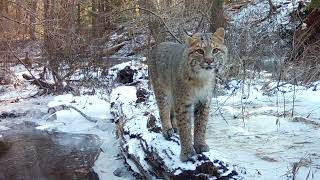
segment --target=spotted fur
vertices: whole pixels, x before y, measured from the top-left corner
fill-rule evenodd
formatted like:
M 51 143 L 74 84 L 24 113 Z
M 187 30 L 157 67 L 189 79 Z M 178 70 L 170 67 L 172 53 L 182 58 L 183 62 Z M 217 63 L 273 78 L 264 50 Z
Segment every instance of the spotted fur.
M 181 145 L 181 151 L 180 158 L 183 162 L 189 160 L 195 153 L 199 153 L 209 151 L 209 148 L 205 141 L 205 135 L 210 103 L 212 96 L 215 77 L 215 71 L 218 65 L 225 59 L 220 55 L 225 53 L 226 48 L 224 45 L 224 28 L 219 28 L 214 34 L 208 33 L 196 34 L 185 39 L 185 44 L 181 44 L 170 42 L 164 42 L 153 48 L 148 59 L 149 74 L 156 98 L 162 125 L 162 133 L 166 139 L 170 139 L 176 129 L 178 129 Z M 194 138 L 192 135 L 192 119 L 194 119 Z

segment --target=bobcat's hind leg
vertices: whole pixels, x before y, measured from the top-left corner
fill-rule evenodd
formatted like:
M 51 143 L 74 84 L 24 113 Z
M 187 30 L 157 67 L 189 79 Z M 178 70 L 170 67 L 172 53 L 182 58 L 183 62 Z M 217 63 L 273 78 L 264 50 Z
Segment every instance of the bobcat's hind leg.
M 169 96 L 165 92 L 158 90 L 155 91 L 157 104 L 159 109 L 159 113 L 161 121 L 162 127 L 162 132 L 165 139 L 170 139 L 170 137 L 174 134 L 174 130 L 173 130 L 170 118 L 170 103 Z
M 209 150 L 209 146 L 206 144 L 205 139 L 206 128 L 208 119 L 209 109 L 209 102 L 201 103 L 200 101 L 199 103 L 195 105 L 194 112 L 195 117 L 194 122 L 194 147 L 197 153 L 208 152 Z

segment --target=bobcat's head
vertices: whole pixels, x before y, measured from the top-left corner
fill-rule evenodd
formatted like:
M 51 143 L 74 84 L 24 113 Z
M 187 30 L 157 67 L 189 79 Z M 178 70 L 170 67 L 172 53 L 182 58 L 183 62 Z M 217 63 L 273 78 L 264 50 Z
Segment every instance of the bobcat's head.
M 190 69 L 194 74 L 198 75 L 202 75 L 206 76 L 214 71 L 215 67 L 222 62 L 226 48 L 224 44 L 224 39 L 225 33 L 224 28 L 218 28 L 215 33 L 199 33 L 185 39 L 185 42 L 188 46 L 188 65 Z

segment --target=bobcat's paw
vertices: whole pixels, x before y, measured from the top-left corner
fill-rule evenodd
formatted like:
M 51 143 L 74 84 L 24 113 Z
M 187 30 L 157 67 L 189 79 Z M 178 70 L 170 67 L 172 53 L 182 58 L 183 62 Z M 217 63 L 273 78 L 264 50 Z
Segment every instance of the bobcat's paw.
M 188 151 L 183 151 L 181 150 L 180 156 L 180 160 L 183 162 L 185 162 L 189 160 L 191 161 L 193 160 L 192 157 L 193 156 L 197 153 L 195 152 L 194 148 L 190 148 L 192 149 Z
M 171 140 L 169 139 L 173 136 L 174 132 L 174 129 L 171 128 L 171 129 L 164 130 L 162 131 L 163 135 L 166 140 Z
M 203 144 L 196 144 L 194 145 L 195 151 L 199 154 L 203 152 L 208 152 L 210 150 L 209 146 L 205 143 L 201 143 Z

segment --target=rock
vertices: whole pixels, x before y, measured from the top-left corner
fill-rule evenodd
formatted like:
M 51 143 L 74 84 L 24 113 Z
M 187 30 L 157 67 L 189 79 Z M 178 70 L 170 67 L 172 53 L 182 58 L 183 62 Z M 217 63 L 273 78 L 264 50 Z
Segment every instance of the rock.
M 114 175 L 118 177 L 122 177 L 123 175 L 123 170 L 121 168 L 117 168 L 113 173 Z
M 157 123 L 157 121 L 156 117 L 152 114 L 150 114 L 147 122 L 147 126 L 148 130 L 156 133 L 160 133 L 161 131 L 161 127 L 157 126 L 156 121 Z
M 26 114 L 26 112 L 20 113 L 17 112 L 13 110 L 9 112 L 1 112 L 0 115 L 0 119 L 11 118 L 15 118 L 23 116 L 27 115 Z
M 118 82 L 125 84 L 132 83 L 133 81 L 133 77 L 135 72 L 134 70 L 129 67 L 131 66 L 126 66 L 126 67 L 118 72 L 117 77 Z
M 149 93 L 146 89 L 142 88 L 138 88 L 136 92 L 137 99 L 136 102 L 137 103 L 145 102 L 147 99 L 149 95 Z

